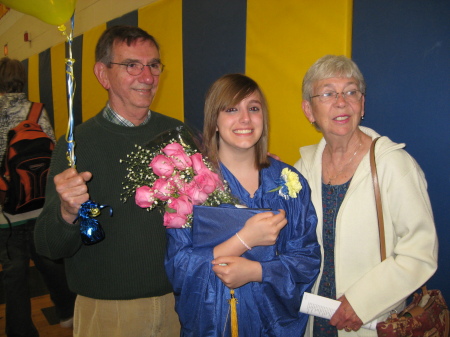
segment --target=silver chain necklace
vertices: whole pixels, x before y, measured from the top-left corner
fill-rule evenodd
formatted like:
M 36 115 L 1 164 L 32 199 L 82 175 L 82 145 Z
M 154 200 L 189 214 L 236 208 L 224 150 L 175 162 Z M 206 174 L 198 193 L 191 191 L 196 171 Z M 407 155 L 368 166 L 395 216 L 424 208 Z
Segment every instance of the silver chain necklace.
M 336 179 L 345 169 L 353 160 L 358 152 L 362 144 L 362 142 L 360 142 L 355 151 L 353 155 L 350 159 L 342 168 L 337 174 L 330 178 L 329 179 L 327 185 L 331 185 L 332 180 Z M 327 174 L 329 177 L 329 172 L 327 167 Z

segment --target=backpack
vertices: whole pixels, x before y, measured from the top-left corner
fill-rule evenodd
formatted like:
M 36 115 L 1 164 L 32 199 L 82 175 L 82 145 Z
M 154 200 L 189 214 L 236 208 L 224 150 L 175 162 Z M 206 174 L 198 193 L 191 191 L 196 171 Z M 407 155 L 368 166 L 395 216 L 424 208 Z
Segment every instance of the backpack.
M 55 146 L 52 140 L 42 129 L 38 123 L 43 107 L 43 103 L 32 103 L 27 119 L 23 121 L 8 132 L 7 148 L 2 166 L 0 180 L 0 189 L 4 194 L 4 199 L 2 203 L 3 211 L 12 214 L 19 214 L 42 208 L 45 200 L 45 190 L 52 152 Z

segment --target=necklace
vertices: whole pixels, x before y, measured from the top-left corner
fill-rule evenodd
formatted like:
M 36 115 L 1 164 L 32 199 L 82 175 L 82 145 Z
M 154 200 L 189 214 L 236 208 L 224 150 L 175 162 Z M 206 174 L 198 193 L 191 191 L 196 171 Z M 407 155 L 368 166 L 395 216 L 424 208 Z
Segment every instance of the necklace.
M 353 160 L 358 152 L 362 144 L 362 142 L 360 142 L 355 151 L 350 159 L 342 168 L 337 174 L 332 177 L 329 178 L 328 181 L 327 185 L 331 185 L 332 180 L 336 179 L 345 169 Z M 327 167 L 327 175 L 329 175 L 329 172 Z

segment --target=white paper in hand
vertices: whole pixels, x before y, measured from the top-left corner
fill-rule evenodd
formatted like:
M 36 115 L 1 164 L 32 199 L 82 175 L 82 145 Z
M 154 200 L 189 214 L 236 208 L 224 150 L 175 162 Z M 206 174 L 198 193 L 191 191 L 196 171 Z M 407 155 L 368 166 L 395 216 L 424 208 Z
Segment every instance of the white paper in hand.
M 300 312 L 311 315 L 326 319 L 330 319 L 342 302 L 335 300 L 320 296 L 305 292 L 303 298 L 300 309 Z M 377 321 L 372 321 L 361 327 L 372 330 L 376 330 Z

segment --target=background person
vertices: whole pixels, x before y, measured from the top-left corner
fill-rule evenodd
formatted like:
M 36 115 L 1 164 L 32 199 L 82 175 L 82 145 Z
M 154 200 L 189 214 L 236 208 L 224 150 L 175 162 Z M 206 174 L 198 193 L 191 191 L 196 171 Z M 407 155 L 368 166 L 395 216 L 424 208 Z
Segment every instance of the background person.
M 31 259 L 43 277 L 51 298 L 61 319 L 61 326 L 66 327 L 71 327 L 74 307 L 75 295 L 68 289 L 63 261 L 53 261 L 37 254 L 34 243 L 33 236 L 36 219 L 43 209 L 39 209 L 14 215 L 6 213 L 7 218 L 11 221 L 11 227 L 1 211 L 0 214 L 0 261 L 2 265 L 6 312 L 6 335 L 31 337 L 39 335 L 32 321 L 29 282 L 29 267 Z M 20 61 L 5 57 L 0 60 L 0 158 L 4 158 L 8 143 L 7 139 L 9 131 L 27 118 L 32 103 L 28 100 L 26 95 L 23 91 L 26 81 L 26 70 Z M 54 141 L 54 132 L 44 107 L 38 122 L 46 134 Z M 2 160 L 0 165 L 4 165 Z
M 138 27 L 124 26 L 114 26 L 104 31 L 97 44 L 94 71 L 99 82 L 108 92 L 109 100 L 104 109 L 94 117 L 75 128 L 74 137 L 76 143 L 77 169 L 71 168 L 67 169 L 66 144 L 63 139 L 57 144 L 51 164 L 46 203 L 36 226 L 36 244 L 39 252 L 53 258 L 65 258 L 69 287 L 78 294 L 75 306 L 74 336 L 110 337 L 175 336 L 179 334 L 179 324 L 174 308 L 172 289 L 164 270 L 165 230 L 161 213 L 143 211 L 130 202 L 126 203 L 121 202 L 122 182 L 127 173 L 126 167 L 119 162 L 135 149 L 135 144 L 143 145 L 164 131 L 183 124 L 179 121 L 148 109 L 156 93 L 163 68 L 157 42 L 152 36 Z M 105 239 L 93 245 L 82 245 L 79 223 L 73 224 L 81 204 L 89 199 L 110 206 L 114 212 L 112 217 L 106 208 L 98 219 L 105 232 Z
M 239 336 L 303 336 L 308 317 L 298 312 L 303 291 L 309 291 L 317 276 L 320 260 L 320 255 L 315 232 L 317 218 L 310 199 L 310 189 L 305 179 L 292 167 L 267 156 L 268 129 L 267 106 L 263 94 L 255 81 L 241 74 L 230 74 L 222 77 L 213 84 L 208 93 L 205 104 L 205 118 L 203 138 L 207 157 L 219 168 L 220 172 L 241 204 L 251 208 L 261 208 L 280 210 L 280 214 L 266 212 L 255 215 L 246 222 L 244 227 L 226 241 L 214 247 L 202 248 L 193 247 L 191 228 L 167 230 L 169 240 L 166 267 L 176 294 L 176 309 L 182 325 L 182 336 L 230 336 L 229 289 L 234 289 L 237 300 L 237 309 Z M 276 192 L 283 169 L 289 169 L 302 188 L 291 196 L 283 196 Z M 261 261 L 241 256 L 253 247 L 274 245 L 274 249 Z
M 375 319 L 382 322 L 393 308 L 399 311 L 404 307 L 406 298 L 429 279 L 437 269 L 437 253 L 438 245 L 430 201 L 427 192 L 427 184 L 423 173 L 416 161 L 404 150 L 405 144 L 394 143 L 388 137 L 383 137 L 377 142 L 375 151 L 385 227 L 387 259 L 381 263 L 377 215 L 369 158 L 369 151 L 372 140 L 380 135 L 373 130 L 359 125 L 365 113 L 364 107 L 366 86 L 363 76 L 355 63 L 344 56 L 327 55 L 315 62 L 307 72 L 303 81 L 303 98 L 302 107 L 307 118 L 324 136 L 318 144 L 300 148 L 301 159 L 294 165 L 307 178 L 312 190 L 312 199 L 318 215 L 317 235 L 322 248 L 323 260 L 320 276 L 314 287 L 314 292 L 322 296 L 339 299 L 342 303 L 331 320 L 311 318 L 307 335 L 320 336 L 352 335 L 357 336 L 376 336 L 377 332 L 360 328 L 364 324 Z

